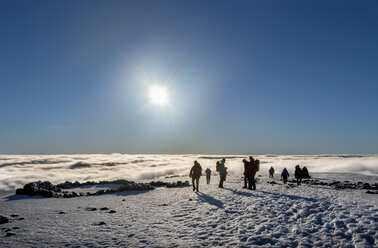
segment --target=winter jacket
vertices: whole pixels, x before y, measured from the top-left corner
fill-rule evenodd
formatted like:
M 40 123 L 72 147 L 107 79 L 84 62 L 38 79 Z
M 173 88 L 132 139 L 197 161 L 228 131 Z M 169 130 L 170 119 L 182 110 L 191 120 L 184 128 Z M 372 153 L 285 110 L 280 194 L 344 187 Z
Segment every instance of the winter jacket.
M 247 170 L 246 171 L 246 175 L 248 176 L 252 176 L 254 177 L 257 171 L 257 168 L 256 161 L 250 161 L 252 162 L 248 162 Z
M 195 165 L 191 168 L 190 175 L 188 176 L 193 177 L 197 177 L 201 176 L 202 172 L 202 167 L 198 164 Z
M 302 178 L 303 177 L 303 173 L 302 169 L 298 167 L 297 169 L 296 167 L 295 173 L 295 177 L 298 178 Z
M 289 177 L 289 174 L 287 170 L 285 168 L 282 172 L 281 177 L 286 177 L 284 176 Z

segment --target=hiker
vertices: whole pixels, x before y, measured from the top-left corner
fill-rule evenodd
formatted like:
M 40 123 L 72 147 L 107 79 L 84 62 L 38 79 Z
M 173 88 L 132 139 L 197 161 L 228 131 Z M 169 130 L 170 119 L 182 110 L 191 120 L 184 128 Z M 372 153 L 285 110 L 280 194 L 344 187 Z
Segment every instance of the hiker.
M 244 169 L 243 176 L 244 174 L 244 187 L 242 188 L 247 188 L 248 177 L 247 174 L 247 167 L 249 166 L 249 162 L 245 159 L 243 159 Z
M 289 177 L 289 174 L 286 168 L 284 168 L 281 174 L 282 179 L 283 177 L 284 184 L 288 183 L 287 182 L 287 178 Z
M 190 171 L 189 177 L 193 178 L 192 179 L 193 191 L 195 191 L 199 192 L 199 181 L 200 177 L 202 174 L 202 168 L 198 162 L 196 161 L 194 161 L 194 164 Z M 195 184 L 196 182 L 196 186 Z
M 303 167 L 302 172 L 303 170 L 303 174 L 302 178 L 311 178 L 311 176 L 310 176 L 307 168 L 305 167 Z
M 251 190 L 256 190 L 255 177 L 256 171 L 257 173 L 259 161 L 254 159 L 251 155 L 250 157 L 250 160 L 247 165 L 246 174 L 248 181 L 248 189 Z
M 303 172 L 299 165 L 298 164 L 295 168 L 295 177 L 297 181 L 297 185 L 301 185 L 303 174 Z
M 260 162 L 257 158 L 256 160 L 251 156 L 249 157 L 250 161 L 250 162 L 254 162 L 256 167 L 255 170 L 256 168 L 256 172 L 260 170 L 259 169 Z
M 223 158 L 220 163 L 218 160 L 217 165 L 217 171 L 219 172 L 220 178 L 219 188 L 223 188 L 223 183 L 225 180 L 227 172 L 227 168 L 225 166 L 225 161 L 227 161 Z
M 273 176 L 275 171 L 273 167 L 271 165 L 271 168 L 269 170 L 269 177 L 273 179 Z
M 206 175 L 207 183 L 208 185 L 210 183 L 211 171 L 208 167 L 205 171 Z

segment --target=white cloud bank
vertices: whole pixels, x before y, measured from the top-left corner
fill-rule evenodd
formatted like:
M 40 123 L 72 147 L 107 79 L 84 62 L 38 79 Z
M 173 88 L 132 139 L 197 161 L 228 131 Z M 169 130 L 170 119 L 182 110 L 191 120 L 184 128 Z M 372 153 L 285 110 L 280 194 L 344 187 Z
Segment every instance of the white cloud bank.
M 30 181 L 42 180 L 48 180 L 54 183 L 59 183 L 67 180 L 72 181 L 92 181 L 122 179 L 135 180 L 157 180 L 162 177 L 176 175 L 184 176 L 188 174 L 194 160 L 198 160 L 204 169 L 209 168 L 215 173 L 215 165 L 216 161 L 224 157 L 227 159 L 226 164 L 231 175 L 242 175 L 243 166 L 242 161 L 243 158 L 248 158 L 248 155 L 155 155 L 97 154 L 85 154 L 81 155 L 0 155 L 0 190 L 13 190 Z M 355 173 L 369 175 L 378 176 L 378 155 L 258 155 L 254 158 L 260 159 L 261 163 L 260 168 L 260 174 L 267 174 L 271 165 L 279 172 L 285 167 L 292 173 L 296 164 L 307 167 L 310 172 L 324 172 Z

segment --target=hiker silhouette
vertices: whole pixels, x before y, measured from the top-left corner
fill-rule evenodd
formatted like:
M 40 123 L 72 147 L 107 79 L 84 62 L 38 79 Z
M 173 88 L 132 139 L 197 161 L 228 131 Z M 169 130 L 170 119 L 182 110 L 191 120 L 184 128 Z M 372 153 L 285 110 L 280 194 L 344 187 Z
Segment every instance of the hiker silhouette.
M 303 172 L 299 165 L 296 165 L 295 170 L 295 177 L 297 181 L 297 185 L 301 185 L 302 180 L 303 176 Z
M 208 167 L 205 171 L 207 182 L 207 184 L 210 184 L 211 172 L 211 171 Z
M 283 177 L 284 184 L 288 183 L 287 182 L 287 178 L 289 177 L 289 174 L 286 168 L 284 168 L 281 174 L 282 179 Z
M 199 189 L 199 181 L 200 177 L 202 174 L 202 168 L 198 162 L 196 161 L 194 161 L 194 164 L 190 171 L 189 177 L 193 178 L 192 179 L 193 191 L 195 191 L 195 189 L 198 193 Z

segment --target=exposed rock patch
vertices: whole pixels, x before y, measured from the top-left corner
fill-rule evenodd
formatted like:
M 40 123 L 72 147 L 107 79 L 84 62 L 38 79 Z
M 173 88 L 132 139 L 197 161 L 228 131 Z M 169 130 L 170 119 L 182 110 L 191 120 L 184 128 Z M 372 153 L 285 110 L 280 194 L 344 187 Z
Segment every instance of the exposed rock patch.
M 43 181 L 33 182 L 24 185 L 23 188 L 16 189 L 16 194 L 33 196 L 38 195 L 45 197 L 72 198 L 75 197 L 107 194 L 128 191 L 137 191 L 152 190 L 156 187 L 165 187 L 169 188 L 178 187 L 185 187 L 190 186 L 189 181 L 181 182 L 183 181 L 171 182 L 160 182 L 162 181 L 155 182 L 153 181 L 149 183 L 138 183 L 131 181 L 120 179 L 122 180 L 108 181 L 92 182 L 90 181 L 82 183 L 76 181 L 74 183 L 67 181 L 63 183 L 55 185 L 48 181 L 42 182 Z M 79 187 L 83 186 L 94 185 L 102 185 L 105 184 L 114 184 L 121 185 L 116 189 L 99 190 L 94 193 L 89 192 L 85 193 L 77 193 L 73 191 L 61 191 L 64 189 L 70 189 Z

